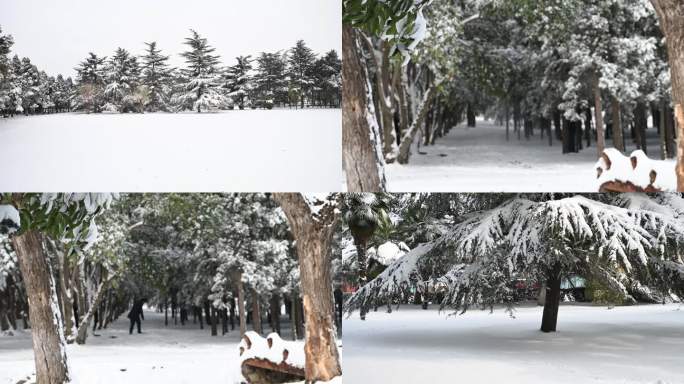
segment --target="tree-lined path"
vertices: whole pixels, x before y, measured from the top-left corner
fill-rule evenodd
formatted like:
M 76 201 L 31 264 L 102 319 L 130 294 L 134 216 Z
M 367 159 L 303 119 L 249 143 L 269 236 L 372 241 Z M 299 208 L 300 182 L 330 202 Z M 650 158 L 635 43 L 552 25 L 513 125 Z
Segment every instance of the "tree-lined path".
M 502 191 L 507 192 L 595 192 L 598 188 L 595 169 L 596 157 L 595 152 L 586 150 L 578 153 L 562 154 L 558 145 L 550 146 L 546 143 L 546 137 L 542 137 L 537 130 L 530 139 L 507 141 L 505 137 L 505 127 L 493 120 L 485 121 L 477 120 L 477 127 L 469 127 L 465 124 L 458 124 L 432 146 L 413 146 L 414 156 L 408 165 L 391 164 L 387 165 L 388 191 L 401 191 L 448 192 L 456 190 L 466 192 Z M 653 148 L 657 147 L 659 139 L 656 130 L 648 131 L 647 142 Z M 631 143 L 627 147 L 627 153 L 637 148 Z M 674 159 L 667 160 L 674 170 Z

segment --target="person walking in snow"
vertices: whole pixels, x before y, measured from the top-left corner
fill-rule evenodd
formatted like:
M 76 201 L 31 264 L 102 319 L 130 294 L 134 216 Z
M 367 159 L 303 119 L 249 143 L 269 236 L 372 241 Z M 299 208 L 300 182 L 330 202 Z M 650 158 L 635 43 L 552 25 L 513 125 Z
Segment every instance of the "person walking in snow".
M 140 335 L 141 331 L 141 320 L 144 320 L 143 308 L 143 304 L 148 300 L 144 298 L 134 302 L 132 309 L 128 312 L 128 317 L 130 320 L 130 327 L 129 334 L 133 334 L 134 325 L 137 324 L 137 330 Z

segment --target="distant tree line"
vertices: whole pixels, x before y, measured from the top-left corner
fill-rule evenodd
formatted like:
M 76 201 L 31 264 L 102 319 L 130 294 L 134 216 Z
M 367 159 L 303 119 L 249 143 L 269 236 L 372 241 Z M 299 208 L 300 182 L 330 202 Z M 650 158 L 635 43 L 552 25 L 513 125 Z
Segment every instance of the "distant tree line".
M 164 55 L 155 42 L 149 42 L 143 55 L 137 56 L 122 48 L 118 48 L 111 57 L 101 57 L 91 52 L 76 68 L 77 74 L 75 79 L 61 75 L 50 76 L 31 62 L 29 58 L 10 57 L 13 38 L 9 35 L 3 35 L 0 28 L 0 110 L 4 117 L 47 113 L 67 112 L 77 110 L 95 113 L 104 112 L 136 113 L 166 111 L 171 112 L 190 110 L 199 112 L 213 110 L 285 107 L 303 108 L 308 107 L 339 107 L 341 102 L 341 59 L 336 51 L 332 50 L 319 57 L 300 39 L 292 49 L 270 53 L 264 52 L 256 56 L 238 56 L 234 65 L 224 66 L 206 39 L 193 30 L 185 42 L 189 49 L 182 53 L 186 64 L 184 68 L 173 68 L 168 64 L 169 56 Z

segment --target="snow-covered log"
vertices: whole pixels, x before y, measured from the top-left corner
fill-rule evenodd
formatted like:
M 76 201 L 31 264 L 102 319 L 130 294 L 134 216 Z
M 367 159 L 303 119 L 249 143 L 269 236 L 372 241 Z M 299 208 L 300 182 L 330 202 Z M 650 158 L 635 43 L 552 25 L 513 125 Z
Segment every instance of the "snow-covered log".
M 265 384 L 290 382 L 304 379 L 305 373 L 304 369 L 305 365 L 304 342 L 283 341 L 277 333 L 271 333 L 265 338 L 252 331 L 246 333 L 238 347 L 240 355 L 241 370 L 246 383 L 253 384 Z
M 671 162 L 652 160 L 641 150 L 634 151 L 629 157 L 624 156 L 621 152 L 613 148 L 607 148 L 596 164 L 598 188 L 600 192 L 647 192 L 676 191 L 677 183 L 674 166 Z

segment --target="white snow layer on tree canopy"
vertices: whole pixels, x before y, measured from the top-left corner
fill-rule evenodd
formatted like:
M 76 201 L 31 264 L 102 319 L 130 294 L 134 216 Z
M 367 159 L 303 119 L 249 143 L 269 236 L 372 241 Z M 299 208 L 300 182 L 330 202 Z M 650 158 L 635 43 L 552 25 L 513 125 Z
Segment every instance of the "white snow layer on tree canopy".
M 21 225 L 20 220 L 20 216 L 18 210 L 14 206 L 10 205 L 0 205 L 0 232 L 13 232 L 19 229 Z
M 265 338 L 253 331 L 249 331 L 245 333 L 245 337 L 249 339 L 249 344 L 244 337 L 238 346 L 238 350 L 240 354 L 239 364 L 241 365 L 244 361 L 252 358 L 266 360 L 276 364 L 283 362 L 298 368 L 305 368 L 305 363 L 304 342 L 294 341 L 285 341 L 276 333 L 271 333 Z M 284 352 L 287 351 L 287 359 L 284 359 Z M 272 343 L 269 347 L 269 339 Z
M 470 289 L 492 289 L 493 285 L 505 289 L 501 279 L 512 281 L 516 274 L 531 275 L 540 269 L 560 263 L 567 269 L 579 268 L 586 273 L 592 274 L 631 301 L 627 287 L 648 295 L 649 289 L 640 274 L 631 274 L 635 265 L 646 266 L 658 262 L 671 271 L 680 271 L 681 259 L 671 250 L 684 242 L 684 200 L 676 194 L 663 194 L 653 197 L 636 194 L 615 195 L 611 205 L 582 196 L 538 202 L 519 197 L 510 200 L 492 209 L 465 215 L 465 220 L 452 225 L 448 233 L 436 240 L 419 246 L 390 265 L 385 271 L 354 294 L 347 303 L 348 311 L 407 292 L 408 287 L 424 284 L 447 284 L 451 290 L 473 285 Z M 477 280 L 480 275 L 491 276 L 492 281 L 484 282 Z M 481 272 L 473 274 L 471 266 Z M 447 297 L 457 297 L 455 291 Z
M 634 186 L 644 189 L 651 187 L 661 191 L 677 191 L 677 185 L 675 167 L 671 162 L 654 160 L 649 158 L 643 151 L 639 150 L 634 151 L 629 157 L 624 156 L 621 152 L 614 148 L 609 148 L 604 150 L 604 154 L 598 161 L 595 166 L 598 172 L 597 185 L 597 190 L 603 185 L 608 182 L 616 182 L 633 184 Z
M 366 300 L 370 299 L 371 295 L 379 298 L 392 297 L 406 289 L 419 280 L 418 271 L 418 264 L 422 257 L 428 252 L 433 249 L 434 243 L 419 244 L 417 247 L 402 256 L 397 260 L 386 268 L 381 274 L 364 286 L 360 288 L 348 301 L 345 306 L 349 312 L 354 309 L 366 305 Z

